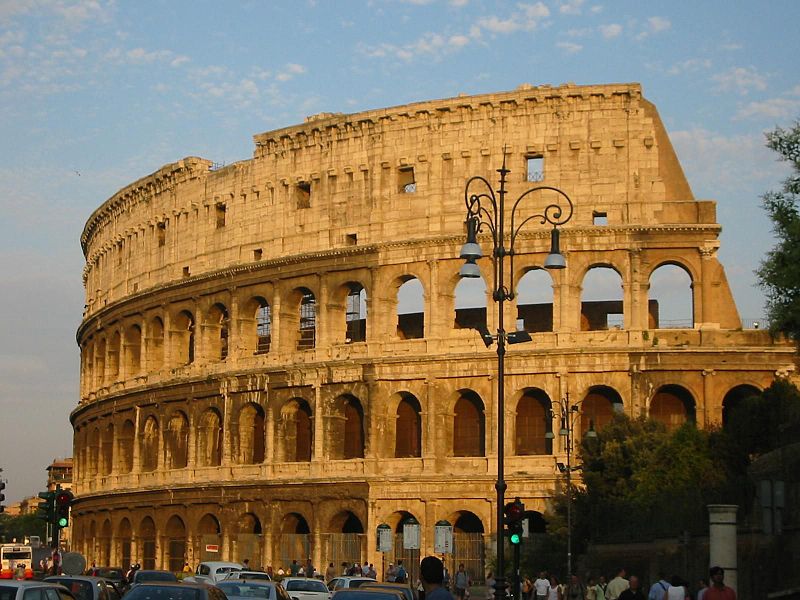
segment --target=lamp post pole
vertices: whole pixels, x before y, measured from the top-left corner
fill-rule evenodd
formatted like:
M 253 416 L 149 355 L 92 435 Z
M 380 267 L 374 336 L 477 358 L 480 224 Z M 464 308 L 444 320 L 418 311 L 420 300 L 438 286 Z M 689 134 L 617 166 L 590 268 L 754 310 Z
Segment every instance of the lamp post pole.
M 504 514 L 506 483 L 504 476 L 505 366 L 506 345 L 531 340 L 530 335 L 523 331 L 506 332 L 504 325 L 504 302 L 514 298 L 514 266 L 515 244 L 521 229 L 531 221 L 552 225 L 550 252 L 543 265 L 549 269 L 562 269 L 567 265 L 559 249 L 559 232 L 557 228 L 571 219 L 573 212 L 572 200 L 562 191 L 550 186 L 536 186 L 522 193 L 513 203 L 509 219 L 510 227 L 506 231 L 506 175 L 511 172 L 506 167 L 504 151 L 503 166 L 497 170 L 500 176 L 500 186 L 496 193 L 488 179 L 476 175 L 467 181 L 465 192 L 467 239 L 459 256 L 466 261 L 460 271 L 460 276 L 466 278 L 481 278 L 481 272 L 475 261 L 484 255 L 476 238 L 481 231 L 486 230 L 491 234 L 493 277 L 492 297 L 498 306 L 497 330 L 494 336 L 485 329 L 480 333 L 487 347 L 496 341 L 498 362 L 497 389 L 497 478 L 495 486 L 497 496 L 496 513 L 497 535 L 497 571 L 495 579 L 495 600 L 505 600 L 507 584 L 505 575 L 504 536 Z M 555 196 L 555 201 L 546 201 L 544 210 L 527 216 L 518 216 L 517 212 L 523 200 L 531 198 L 536 194 Z M 510 257 L 509 274 L 506 278 L 504 264 L 506 256 Z M 506 249 L 506 239 L 510 244 Z
M 575 425 L 580 413 L 578 405 L 582 403 L 570 404 L 569 393 L 565 393 L 565 398 L 556 402 L 559 408 L 561 424 L 559 435 L 564 437 L 565 442 L 566 464 L 563 469 L 559 468 L 566 475 L 567 517 L 567 577 L 572 576 L 572 471 L 581 470 L 581 466 L 573 467 L 571 462 L 573 448 Z M 585 434 L 586 438 L 596 438 L 597 434 L 594 428 L 594 423 L 590 421 L 589 428 Z M 555 437 L 551 431 L 545 434 L 549 440 Z M 551 418 L 555 416 L 555 412 L 551 411 Z M 559 467 L 563 466 L 559 463 Z

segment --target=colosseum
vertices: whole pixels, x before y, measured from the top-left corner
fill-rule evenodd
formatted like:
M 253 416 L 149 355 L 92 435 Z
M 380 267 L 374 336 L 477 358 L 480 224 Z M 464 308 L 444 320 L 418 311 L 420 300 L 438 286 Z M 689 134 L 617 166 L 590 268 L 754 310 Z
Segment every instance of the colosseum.
M 560 232 L 567 268 L 550 272 L 541 268 L 549 250 L 550 230 L 533 222 L 518 237 L 514 264 L 515 298 L 505 304 L 504 319 L 530 332 L 533 342 L 509 346 L 505 368 L 505 465 L 508 493 L 543 515 L 562 478 L 556 464 L 564 459 L 564 439 L 557 435 L 557 400 L 569 398 L 579 409 L 576 436 L 606 424 L 615 411 L 656 417 L 672 427 L 690 419 L 703 426 L 719 424 L 742 397 L 793 371 L 793 348 L 762 330 L 743 327 L 718 256 L 720 230 L 713 201 L 695 199 L 655 107 L 636 84 L 570 86 L 523 86 L 512 92 L 451 98 L 351 114 L 318 114 L 290 127 L 255 135 L 253 158 L 222 167 L 196 156 L 178 160 L 120 190 L 93 212 L 82 233 L 86 306 L 77 337 L 81 352 L 80 402 L 71 415 L 75 459 L 73 547 L 98 564 L 142 563 L 143 567 L 179 570 L 185 561 L 246 558 L 263 569 L 311 559 L 318 568 L 344 561 L 394 562 L 434 552 L 434 524 L 443 519 L 455 526 L 453 559 L 479 574 L 494 545 L 498 360 L 476 329 L 497 328 L 490 259 L 478 260 L 484 279 L 460 280 L 460 250 L 465 238 L 465 183 L 475 174 L 497 182 L 497 168 L 507 163 L 509 198 L 539 183 L 559 188 L 574 201 L 574 217 Z M 665 321 L 652 282 L 664 268 L 677 273 L 690 315 L 680 323 Z M 393 550 L 383 555 L 376 550 L 376 526 L 385 523 L 395 532 Z M 588 296 L 586 282 L 599 273 L 609 281 L 601 295 Z M 418 545 L 408 538 L 417 523 Z

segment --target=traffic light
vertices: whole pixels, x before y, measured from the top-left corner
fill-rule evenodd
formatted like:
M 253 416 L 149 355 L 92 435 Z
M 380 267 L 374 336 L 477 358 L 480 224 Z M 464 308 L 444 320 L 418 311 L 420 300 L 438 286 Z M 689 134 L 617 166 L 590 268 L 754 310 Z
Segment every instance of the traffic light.
M 2 504 L 5 499 L 5 494 L 4 496 L 3 490 L 5 489 L 6 485 L 1 479 L 0 482 L 0 513 L 3 513 L 6 507 Z
M 37 518 L 41 519 L 47 522 L 48 524 L 53 522 L 54 518 L 54 502 L 56 494 L 55 492 L 48 491 L 44 492 L 39 492 L 37 496 L 45 501 L 38 503 Z
M 54 523 L 59 528 L 66 528 L 69 524 L 70 508 L 74 499 L 73 493 L 69 490 L 59 490 L 55 496 L 55 516 Z
M 525 514 L 525 509 L 524 505 L 518 497 L 512 502 L 507 503 L 504 507 L 504 519 L 506 527 L 506 532 L 512 545 L 517 545 L 521 543 L 523 529 L 522 524 Z

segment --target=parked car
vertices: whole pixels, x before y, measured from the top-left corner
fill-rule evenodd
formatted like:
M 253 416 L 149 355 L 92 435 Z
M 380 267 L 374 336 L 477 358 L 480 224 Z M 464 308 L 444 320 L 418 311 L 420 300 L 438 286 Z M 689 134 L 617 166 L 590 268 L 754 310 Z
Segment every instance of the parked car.
M 223 581 L 234 580 L 243 580 L 266 581 L 271 581 L 272 579 L 268 573 L 261 571 L 243 570 L 241 571 L 232 571 L 226 574 Z
M 161 570 L 136 570 L 133 574 L 128 584 L 130 588 L 143 584 L 143 583 L 154 582 L 158 583 L 162 582 L 167 583 L 178 582 L 177 578 L 175 574 L 169 571 Z
M 337 590 L 332 596 L 331 600 L 404 600 L 406 596 L 400 591 L 381 589 L 359 588 L 345 588 Z
M 142 583 L 132 588 L 125 596 L 125 600 L 228 600 L 223 592 L 215 587 L 200 583 L 181 583 L 177 582 L 150 582 Z
M 126 570 L 121 567 L 96 567 L 96 576 L 109 580 L 118 584 L 125 581 Z
M 0 580 L 0 600 L 24 600 L 27 591 L 29 599 L 33 595 L 42 600 L 76 600 L 72 593 L 65 588 L 60 584 L 42 581 L 26 580 Z
M 331 593 L 323 582 L 317 579 L 301 577 L 285 577 L 281 582 L 284 588 L 290 596 L 292 600 L 330 600 Z
M 77 600 L 117 600 L 121 597 L 112 583 L 102 578 L 93 576 L 84 576 L 60 575 L 46 577 L 43 581 L 53 583 L 60 584 L 67 588 Z
M 402 592 L 406 600 L 417 600 L 417 595 L 415 591 L 409 583 L 403 584 L 399 583 L 381 582 L 375 581 L 373 582 L 367 582 L 361 585 L 358 589 L 374 589 L 396 591 Z
M 256 599 L 261 600 L 291 600 L 288 594 L 281 584 L 277 582 L 268 581 L 238 580 L 240 581 L 227 580 L 216 584 L 216 587 L 223 592 L 226 597 L 230 600 Z
M 207 561 L 199 563 L 194 575 L 183 579 L 184 582 L 200 583 L 204 583 L 213 585 L 223 580 L 231 572 L 243 570 L 243 565 L 239 563 L 222 561 Z
M 328 589 L 332 592 L 342 589 L 358 588 L 365 583 L 370 582 L 375 582 L 375 579 L 361 576 L 340 576 L 329 581 L 327 585 Z

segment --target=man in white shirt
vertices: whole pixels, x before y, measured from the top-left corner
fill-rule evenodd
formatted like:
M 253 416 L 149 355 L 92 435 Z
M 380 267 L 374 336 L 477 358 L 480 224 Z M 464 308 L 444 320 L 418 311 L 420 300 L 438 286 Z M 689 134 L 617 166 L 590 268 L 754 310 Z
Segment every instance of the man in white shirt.
M 546 577 L 545 572 L 541 572 L 538 577 L 534 582 L 534 588 L 536 596 L 536 600 L 546 600 L 550 586 L 549 580 Z
M 629 583 L 627 579 L 625 579 L 626 572 L 624 568 L 621 568 L 614 579 L 609 582 L 605 594 L 606 600 L 618 600 L 620 594 L 625 590 L 629 588 Z

